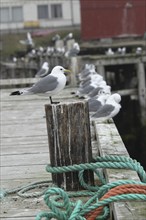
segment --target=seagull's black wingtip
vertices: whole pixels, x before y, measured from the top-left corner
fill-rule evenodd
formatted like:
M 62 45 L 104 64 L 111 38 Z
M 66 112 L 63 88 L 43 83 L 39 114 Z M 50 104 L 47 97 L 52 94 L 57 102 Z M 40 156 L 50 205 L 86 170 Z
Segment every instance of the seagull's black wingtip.
M 18 90 L 19 91 L 15 91 L 10 94 L 10 96 L 15 95 L 21 95 L 20 91 Z

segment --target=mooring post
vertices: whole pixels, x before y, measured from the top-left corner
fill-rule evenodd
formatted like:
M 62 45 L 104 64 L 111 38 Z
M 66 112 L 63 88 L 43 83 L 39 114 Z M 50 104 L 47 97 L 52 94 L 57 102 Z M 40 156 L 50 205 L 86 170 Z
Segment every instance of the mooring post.
M 137 70 L 138 86 L 138 92 L 139 100 L 141 115 L 141 122 L 144 126 L 146 123 L 146 83 L 145 74 L 144 63 L 140 62 L 138 62 L 137 66 L 138 72 Z
M 70 102 L 62 103 L 54 105 L 45 105 L 46 117 L 47 128 L 48 134 L 48 139 L 50 155 L 50 160 L 51 166 L 55 167 L 60 166 L 65 166 L 84 163 L 92 162 L 92 154 L 90 132 L 90 124 L 89 119 L 88 106 L 86 102 L 80 101 L 78 102 Z M 67 172 L 69 173 L 57 174 L 52 174 L 52 178 L 53 182 L 59 187 L 63 188 L 66 190 L 78 190 L 82 188 L 79 182 L 78 176 L 78 172 Z M 86 183 L 93 184 L 94 182 L 93 176 L 93 172 L 88 170 L 84 172 L 84 179 Z

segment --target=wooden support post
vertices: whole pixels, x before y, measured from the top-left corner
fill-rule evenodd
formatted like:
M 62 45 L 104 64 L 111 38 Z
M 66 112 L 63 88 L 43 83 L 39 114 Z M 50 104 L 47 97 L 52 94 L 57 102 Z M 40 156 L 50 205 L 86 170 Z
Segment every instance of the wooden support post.
M 141 121 L 144 126 L 146 123 L 146 83 L 145 74 L 144 63 L 140 62 L 137 65 L 137 70 L 138 68 L 137 72 L 138 84 L 138 92 L 139 100 L 141 115 Z
M 88 110 L 88 106 L 86 102 L 76 102 L 72 103 L 62 103 L 55 105 L 45 105 L 46 117 L 48 136 L 49 147 L 50 155 L 50 160 L 51 166 L 65 166 L 82 163 L 91 162 L 92 158 L 92 154 L 90 132 L 90 127 Z M 78 190 L 82 188 L 79 182 L 78 176 L 78 172 L 67 172 L 69 173 L 57 174 L 52 174 L 52 180 L 58 187 L 62 187 L 66 190 Z M 92 171 L 85 171 L 84 173 L 85 181 L 90 184 L 93 184 L 93 175 Z
M 105 69 L 103 65 L 98 65 L 97 67 L 97 71 L 102 77 L 103 75 L 104 80 L 105 78 Z
M 78 58 L 76 57 L 71 57 L 70 61 L 71 63 L 70 64 L 71 72 L 70 76 L 71 84 L 70 82 L 71 86 L 70 84 L 71 87 L 76 87 L 77 85 L 77 74 L 79 73 L 79 69 L 78 66 L 79 68 L 78 62 Z

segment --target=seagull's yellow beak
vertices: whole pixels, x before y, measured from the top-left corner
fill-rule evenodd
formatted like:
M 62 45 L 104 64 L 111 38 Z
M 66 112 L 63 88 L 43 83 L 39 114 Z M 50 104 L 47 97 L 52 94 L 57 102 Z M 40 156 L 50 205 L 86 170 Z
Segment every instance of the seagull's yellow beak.
M 71 73 L 71 71 L 67 69 L 64 69 L 64 72 L 67 73 Z

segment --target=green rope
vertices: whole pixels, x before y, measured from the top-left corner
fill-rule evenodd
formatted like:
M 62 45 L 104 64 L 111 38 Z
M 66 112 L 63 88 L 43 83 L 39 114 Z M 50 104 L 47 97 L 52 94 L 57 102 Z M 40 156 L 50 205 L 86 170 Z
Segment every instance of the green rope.
M 41 192 L 26 193 L 26 192 L 36 188 L 40 188 L 44 187 L 46 188 L 50 187 L 55 186 L 52 182 L 53 181 L 40 181 L 25 185 L 11 190 L 0 190 L 0 199 L 1 199 L 6 196 L 10 194 L 14 194 L 17 193 L 17 195 L 24 198 L 28 198 L 39 197 L 45 194 L 46 190 L 46 189 Z
M 77 165 L 77 164 L 67 166 L 57 167 L 52 167 L 49 165 L 47 165 L 46 170 L 48 172 L 56 174 L 59 173 L 64 173 L 74 171 L 91 170 L 96 170 L 97 168 L 101 168 L 120 169 L 128 169 L 135 170 L 138 174 L 139 175 L 142 182 L 146 182 L 146 175 L 144 170 L 142 166 L 136 160 L 132 160 L 131 158 L 116 156 L 115 158 L 112 156 L 107 156 L 103 157 L 97 157 L 96 162 L 94 163 L 86 163 Z M 100 161 L 100 162 L 97 161 L 101 160 Z
M 103 200 L 99 200 L 107 191 L 114 187 L 125 184 L 137 184 L 146 185 L 146 174 L 142 166 L 137 161 L 132 159 L 128 157 L 118 156 L 106 156 L 104 157 L 100 157 L 94 158 L 94 162 L 90 163 L 69 165 L 69 166 L 56 167 L 52 167 L 49 165 L 46 166 L 47 173 L 48 172 L 55 174 L 78 171 L 79 181 L 81 185 L 85 190 L 80 191 L 76 192 L 70 192 L 66 193 L 62 188 L 54 187 L 53 181 L 42 181 L 33 183 L 11 190 L 2 190 L 0 193 L 1 198 L 9 194 L 16 193 L 20 196 L 24 198 L 29 198 L 36 197 L 44 195 L 44 200 L 46 204 L 49 208 L 51 212 L 41 212 L 36 216 L 36 220 L 44 219 L 49 220 L 53 218 L 60 220 L 85 220 L 84 216 L 88 213 L 101 206 L 104 206 L 103 211 L 96 219 L 101 220 L 107 219 L 109 215 L 109 209 L 108 205 L 112 202 L 118 201 L 133 200 L 139 200 L 146 201 L 146 194 L 124 194 L 113 196 Z M 99 169 L 103 168 L 114 169 L 128 169 L 135 170 L 138 174 L 141 181 L 125 180 L 121 180 L 110 183 L 106 183 L 105 179 Z M 92 170 L 97 176 L 102 186 L 92 186 L 86 183 L 83 175 L 85 170 Z M 40 192 L 30 193 L 25 193 L 35 188 L 41 188 L 43 187 L 48 188 Z M 84 203 L 80 199 L 76 201 L 77 197 L 85 197 Z
M 48 164 L 46 168 L 47 172 L 50 172 L 55 174 L 60 173 L 64 173 L 69 172 L 78 171 L 79 179 L 81 185 L 87 190 L 85 191 L 81 191 L 77 193 L 70 192 L 66 193 L 66 192 L 59 188 L 53 188 L 48 190 L 45 195 L 44 199 L 46 204 L 50 209 L 52 213 L 56 214 L 56 219 L 63 220 L 68 220 L 66 219 L 73 220 L 71 219 L 78 220 L 84 220 L 86 214 L 101 206 L 104 206 L 103 212 L 96 220 L 102 220 L 107 219 L 109 215 L 109 210 L 108 205 L 112 202 L 118 201 L 133 200 L 141 200 L 146 201 L 146 194 L 125 194 L 113 196 L 107 199 L 100 201 L 99 199 L 110 189 L 117 186 L 125 184 L 137 184 L 146 185 L 146 174 L 142 166 L 137 161 L 127 157 L 115 156 L 106 156 L 104 157 L 100 157 L 94 158 L 94 163 L 77 164 L 68 166 L 56 167 L 52 167 Z M 122 168 L 128 169 L 135 170 L 138 174 L 142 182 L 138 181 L 128 180 L 121 180 L 114 182 L 106 184 L 105 180 L 103 176 L 98 169 L 101 168 L 124 169 Z M 90 186 L 84 181 L 83 174 L 85 170 L 93 170 L 103 185 L 99 187 L 100 186 Z M 88 196 L 88 200 L 83 204 L 79 199 L 77 202 L 73 202 L 68 198 L 74 198 L 78 196 Z M 43 213 L 36 216 L 36 220 L 41 220 L 44 213 Z M 50 217 L 46 217 L 46 220 L 52 219 Z M 56 192 L 57 196 L 53 195 Z M 66 208 L 66 201 L 68 205 Z M 52 194 L 54 198 L 51 198 Z M 50 213 L 46 213 L 47 216 Z M 58 201 L 61 200 L 62 202 Z

